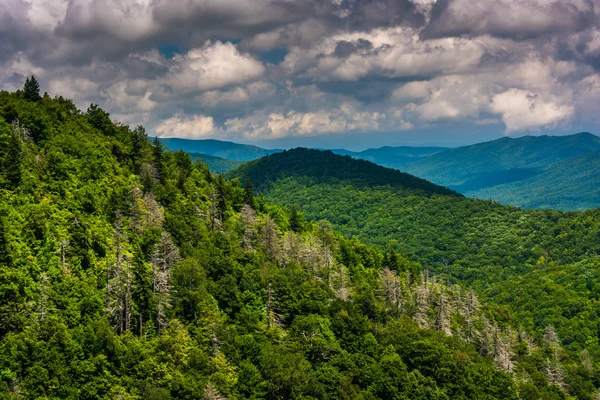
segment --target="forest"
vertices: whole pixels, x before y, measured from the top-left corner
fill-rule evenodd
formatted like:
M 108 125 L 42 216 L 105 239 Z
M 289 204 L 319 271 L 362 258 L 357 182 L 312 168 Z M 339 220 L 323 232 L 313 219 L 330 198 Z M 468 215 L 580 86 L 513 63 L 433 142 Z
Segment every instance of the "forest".
M 449 190 L 396 171 L 389 176 L 371 163 L 338 170 L 338 176 L 302 177 L 298 159 L 263 177 L 257 169 L 263 159 L 248 165 L 256 171 L 238 179 L 212 173 L 205 164 L 182 151 L 169 152 L 140 125 L 134 128 L 112 121 L 108 113 L 93 103 L 83 112 L 68 99 L 40 94 L 36 78 L 28 78 L 22 91 L 0 93 L 0 393 L 7 399 L 595 399 L 599 395 L 597 288 L 598 213 L 524 212 L 489 202 L 471 201 Z M 332 171 L 326 163 L 330 153 L 319 152 L 321 171 Z M 280 154 L 305 157 L 302 150 Z

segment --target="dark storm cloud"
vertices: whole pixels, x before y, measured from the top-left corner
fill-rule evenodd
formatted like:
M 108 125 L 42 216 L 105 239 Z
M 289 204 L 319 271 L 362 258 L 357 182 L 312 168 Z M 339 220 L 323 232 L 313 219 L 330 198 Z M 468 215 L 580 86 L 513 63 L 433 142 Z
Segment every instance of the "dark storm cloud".
M 430 21 L 422 32 L 422 38 L 434 38 L 467 35 L 472 36 L 487 35 L 516 40 L 524 40 L 534 38 L 541 35 L 578 32 L 593 26 L 595 22 L 595 9 L 593 0 L 570 1 L 566 0 L 528 0 L 520 1 L 498 0 L 438 0 L 433 8 Z
M 324 33 L 338 31 L 369 30 L 374 28 L 404 25 L 416 27 L 424 24 L 425 16 L 410 0 L 298 0 L 197 0 L 177 1 L 157 0 L 147 3 L 128 0 L 97 0 L 93 1 L 63 0 L 49 0 L 49 8 L 54 2 L 65 7 L 64 15 L 52 29 L 43 30 L 26 16 L 33 6 L 23 0 L 12 0 L 2 13 L 0 31 L 4 40 L 0 45 L 7 55 L 23 50 L 32 58 L 44 63 L 71 63 L 81 65 L 93 59 L 116 60 L 132 52 L 143 51 L 167 43 L 189 48 L 201 45 L 208 39 L 243 40 L 257 34 L 279 30 L 282 43 L 291 44 L 304 34 L 295 31 L 299 25 L 312 21 L 321 25 Z
M 345 58 L 357 52 L 368 53 L 373 49 L 373 45 L 370 41 L 363 39 L 359 39 L 356 41 L 347 41 L 343 40 L 338 42 L 334 51 L 334 55 L 339 58 Z
M 371 0 L 0 0 L 0 85 L 11 90 L 21 86 L 25 75 L 36 74 L 51 93 L 73 97 L 82 107 L 96 101 L 125 123 L 146 124 L 150 130 L 161 126 L 169 132 L 192 132 L 196 126 L 208 135 L 213 121 L 218 132 L 251 137 L 305 134 L 350 130 L 376 130 L 391 126 L 405 128 L 442 121 L 478 120 L 482 114 L 505 122 L 509 130 L 535 129 L 594 112 L 592 105 L 600 101 L 600 31 L 600 0 Z M 535 103 L 537 112 L 523 113 L 524 106 Z M 164 49 L 177 49 L 168 58 Z

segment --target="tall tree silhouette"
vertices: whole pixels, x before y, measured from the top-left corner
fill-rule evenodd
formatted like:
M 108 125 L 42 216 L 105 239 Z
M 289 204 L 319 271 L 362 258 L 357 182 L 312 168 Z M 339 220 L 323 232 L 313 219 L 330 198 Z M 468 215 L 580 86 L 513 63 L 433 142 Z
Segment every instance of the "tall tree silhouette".
M 29 101 L 36 101 L 41 100 L 40 91 L 40 87 L 39 83 L 33 74 L 31 77 L 26 79 L 23 89 L 25 99 Z

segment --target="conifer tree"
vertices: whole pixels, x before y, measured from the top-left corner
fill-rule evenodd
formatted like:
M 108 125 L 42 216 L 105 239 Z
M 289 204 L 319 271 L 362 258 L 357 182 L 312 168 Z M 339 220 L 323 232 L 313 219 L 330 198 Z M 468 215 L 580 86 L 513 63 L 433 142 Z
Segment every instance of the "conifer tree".
M 244 203 L 254 208 L 255 206 L 254 193 L 254 189 L 252 184 L 249 178 L 246 178 L 244 186 Z
M 41 100 L 40 91 L 40 87 L 39 83 L 36 78 L 32 74 L 31 78 L 26 78 L 26 80 L 23 88 L 24 98 L 29 101 L 37 101 Z

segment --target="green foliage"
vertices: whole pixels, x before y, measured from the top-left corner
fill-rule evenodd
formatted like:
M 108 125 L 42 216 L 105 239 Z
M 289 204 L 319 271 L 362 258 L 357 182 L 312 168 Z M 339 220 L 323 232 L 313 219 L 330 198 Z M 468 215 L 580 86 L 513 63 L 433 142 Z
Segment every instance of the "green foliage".
M 451 289 L 439 283 L 399 274 L 421 270 L 417 264 L 392 251 L 385 254 L 356 240 L 345 240 L 325 222 L 308 223 L 299 209 L 275 206 L 258 197 L 254 208 L 247 206 L 250 191 L 213 174 L 201 163 L 194 164 L 184 152 L 167 152 L 159 141 L 150 142 L 141 126 L 134 129 L 111 122 L 108 113 L 93 104 L 84 114 L 62 97 L 29 102 L 18 94 L 2 92 L 0 96 L 0 132 L 3 167 L 19 153 L 20 180 L 3 168 L 0 195 L 0 392 L 7 398 L 199 399 L 204 398 L 516 398 L 517 387 L 508 373 L 495 369 L 493 357 L 479 355 L 481 345 L 457 339 L 466 326 L 461 320 L 452 325 L 453 339 L 444 333 L 421 328 L 415 320 L 415 303 L 406 296 L 422 284 L 436 292 L 432 299 Z M 406 289 L 402 309 L 381 291 L 383 267 Z M 439 307 L 432 303 L 425 318 L 433 323 Z M 421 190 L 447 191 L 417 180 Z M 530 386 L 541 393 L 548 384 L 544 382 Z M 432 361 L 435 356 L 445 361 L 437 367 Z M 397 181 L 414 181 L 400 174 Z
M 303 214 L 310 210 L 299 196 L 302 210 L 274 205 L 259 196 L 253 209 L 248 204 L 250 190 L 241 188 L 238 180 L 229 183 L 183 153 L 166 151 L 158 140 L 150 141 L 142 129 L 111 123 L 108 113 L 93 104 L 84 114 L 63 98 L 27 101 L 18 93 L 0 92 L 0 137 L 9 148 L 0 153 L 5 166 L 15 150 L 20 156 L 20 180 L 3 169 L 0 194 L 0 393 L 6 398 L 123 399 L 313 398 L 514 399 L 521 397 L 564 398 L 566 392 L 590 399 L 595 389 L 594 347 L 571 358 L 581 337 L 568 337 L 564 352 L 551 328 L 532 340 L 509 312 L 499 306 L 479 304 L 475 296 L 459 286 L 450 286 L 424 272 L 400 239 L 385 244 L 385 251 L 353 239 L 344 239 L 327 221 L 307 222 Z M 444 196 L 457 204 L 465 200 L 450 191 L 395 172 L 392 184 L 436 202 Z M 595 262 L 581 261 L 573 271 L 582 300 L 595 291 Z M 569 279 L 555 264 L 538 261 L 562 287 Z M 542 288 L 538 297 L 545 300 L 546 290 L 560 291 L 532 270 L 529 278 Z M 362 190 L 372 188 L 361 169 L 345 169 Z M 542 318 L 564 330 L 558 310 L 549 310 Z M 580 304 L 564 304 L 573 315 L 580 315 Z M 584 304 L 587 318 L 593 319 L 595 307 Z M 488 297 L 501 299 L 505 292 L 492 293 Z M 515 274 L 513 284 L 523 284 Z
M 249 176 L 256 182 L 262 182 L 260 188 L 267 199 L 288 207 L 299 206 L 304 214 L 312 221 L 327 219 L 347 238 L 356 238 L 386 250 L 382 263 L 393 271 L 411 271 L 413 275 L 418 273 L 420 265 L 449 281 L 473 288 L 490 307 L 489 311 L 500 324 L 519 322 L 519 329 L 538 342 L 549 325 L 554 327 L 566 351 L 562 356 L 565 379 L 584 383 L 572 384 L 581 387 L 592 383 L 591 375 L 579 371 L 580 355 L 584 350 L 594 360 L 600 358 L 598 300 L 595 290 L 600 266 L 597 257 L 600 247 L 597 240 L 600 230 L 600 210 L 591 210 L 578 213 L 526 210 L 501 205 L 495 202 L 468 199 L 448 193 L 424 191 L 421 186 L 412 186 L 410 180 L 398 182 L 398 172 L 366 166 L 363 161 L 354 161 L 328 153 L 299 149 L 268 157 L 249 163 L 231 174 L 242 178 Z M 544 370 L 543 361 L 525 357 L 520 360 L 532 378 L 536 375 L 532 370 Z M 362 297 L 364 313 L 375 316 L 369 297 Z M 356 256 L 342 246 L 340 250 L 344 260 L 352 260 Z M 589 398 L 594 390 L 587 387 L 578 398 Z M 546 391 L 538 386 L 534 393 Z
M 29 101 L 37 101 L 41 100 L 40 91 L 40 87 L 39 83 L 33 74 L 31 77 L 26 79 L 23 89 L 23 94 L 25 99 Z

